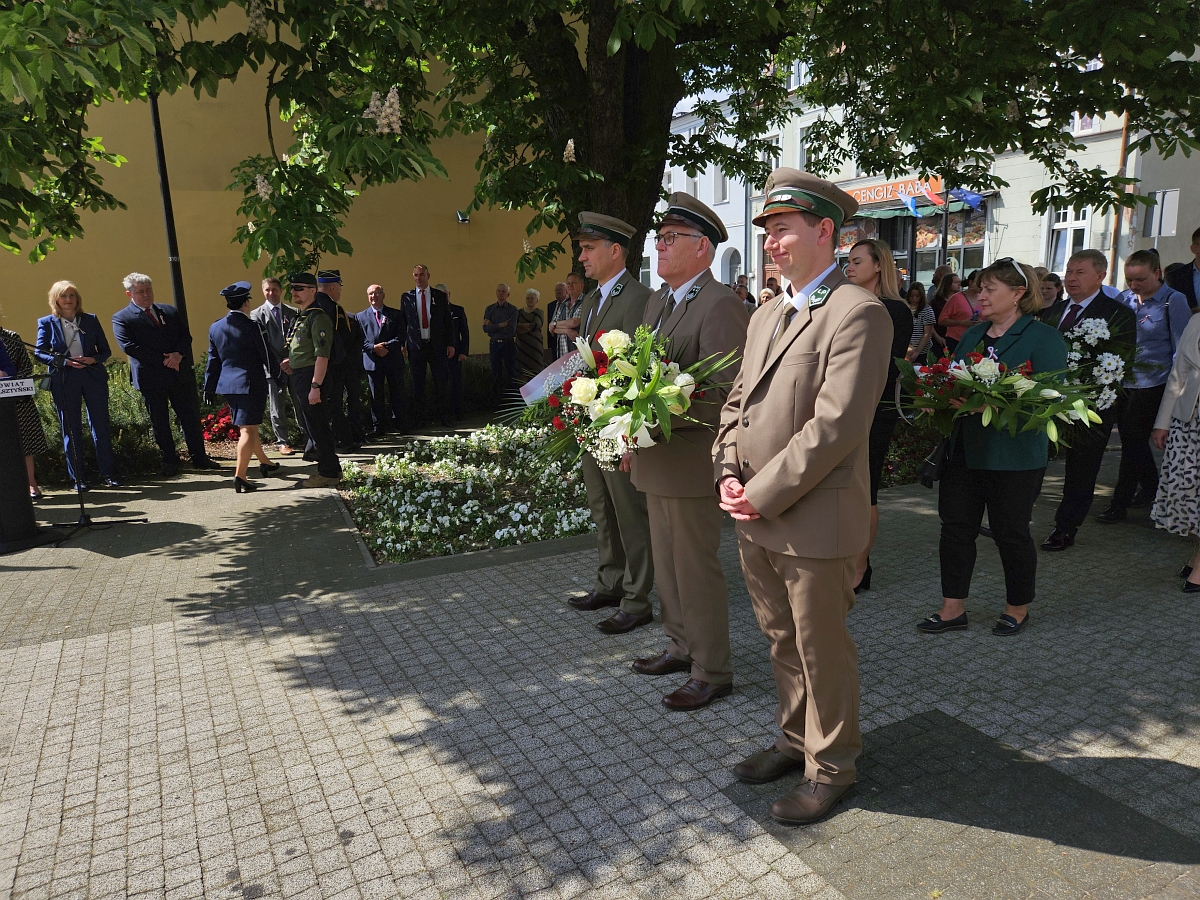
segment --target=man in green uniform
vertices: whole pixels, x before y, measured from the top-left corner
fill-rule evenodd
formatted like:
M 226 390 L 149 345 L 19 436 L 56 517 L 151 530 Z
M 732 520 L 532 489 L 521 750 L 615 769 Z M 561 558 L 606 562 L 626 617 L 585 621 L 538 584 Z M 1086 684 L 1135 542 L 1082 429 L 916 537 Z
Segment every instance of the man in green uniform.
M 322 402 L 322 387 L 328 372 L 335 327 L 327 314 L 316 305 L 317 279 L 308 272 L 291 274 L 290 281 L 293 302 L 300 312 L 289 334 L 286 351 L 289 357 L 281 362 L 282 370 L 289 374 L 292 388 L 317 454 L 317 473 L 302 483 L 302 487 L 319 487 L 337 484 L 342 477 L 329 418 L 328 405 Z
M 594 589 L 585 597 L 567 601 L 580 611 L 619 606 L 615 614 L 596 625 L 603 633 L 616 635 L 653 622 L 653 608 L 648 596 L 654 580 L 646 496 L 632 485 L 628 472 L 601 470 L 591 455 L 584 452 L 582 466 L 589 507 L 597 527 L 599 565 Z M 597 287 L 579 304 L 580 333 L 594 349 L 600 349 L 595 337 L 601 331 L 621 330 L 633 336 L 642 319 L 651 291 L 626 269 L 627 249 L 636 229 L 624 221 L 605 215 L 586 211 L 579 214 L 580 226 L 575 236 L 580 246 L 579 260 L 587 276 L 597 281 Z

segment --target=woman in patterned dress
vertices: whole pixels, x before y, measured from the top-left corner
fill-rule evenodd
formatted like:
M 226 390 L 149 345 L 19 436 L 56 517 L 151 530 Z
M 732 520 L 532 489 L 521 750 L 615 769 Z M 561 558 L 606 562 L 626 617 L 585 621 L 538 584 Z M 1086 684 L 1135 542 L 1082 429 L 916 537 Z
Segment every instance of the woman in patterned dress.
M 32 397 L 26 397 L 16 400 L 16 412 L 22 447 L 25 457 L 28 484 L 31 498 L 35 500 L 41 499 L 42 495 L 36 479 L 34 461 L 34 454 L 47 453 L 49 449 L 38 412 Z M 32 362 L 18 333 L 7 329 L 0 329 L 0 337 L 7 352 L 15 367 L 17 378 L 31 378 L 33 370 Z
M 1200 316 L 1192 316 L 1180 337 L 1173 365 L 1151 434 L 1151 440 L 1164 454 L 1156 497 L 1151 509 L 1151 517 L 1157 526 L 1172 533 L 1192 537 L 1195 543 L 1192 557 L 1178 574 L 1185 579 L 1183 593 L 1200 593 L 1200 418 L 1197 414 L 1197 402 L 1200 397 Z
M 516 344 L 518 380 L 523 383 L 541 371 L 544 366 L 543 335 L 545 322 L 543 311 L 537 307 L 541 294 L 536 290 L 531 288 L 526 291 L 524 308 L 518 311 L 516 331 Z

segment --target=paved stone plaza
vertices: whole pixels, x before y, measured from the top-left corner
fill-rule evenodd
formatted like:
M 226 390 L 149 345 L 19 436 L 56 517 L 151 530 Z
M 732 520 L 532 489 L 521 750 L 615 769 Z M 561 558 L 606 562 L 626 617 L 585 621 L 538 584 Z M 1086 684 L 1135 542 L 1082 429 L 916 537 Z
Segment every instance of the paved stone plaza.
M 849 620 L 861 654 L 864 751 L 856 794 L 834 816 L 809 828 L 783 829 L 771 823 L 765 809 L 791 782 L 751 789 L 733 780 L 730 765 L 773 741 L 774 690 L 766 653 L 739 573 L 732 531 L 726 532 L 721 555 L 730 585 L 736 684 L 733 696 L 695 714 L 666 713 L 658 699 L 678 678 L 644 679 L 629 672 L 629 661 L 662 645 L 658 626 L 612 639 L 591 627 L 603 614 L 573 612 L 564 599 L 589 587 L 596 554 L 586 538 L 401 566 L 370 567 L 333 492 L 284 489 L 234 496 L 223 473 L 92 494 L 98 515 L 150 518 L 0 559 L 0 895 L 16 897 L 753 898 L 1194 898 L 1200 889 L 1200 602 L 1182 596 L 1173 573 L 1190 553 L 1185 541 L 1154 531 L 1142 513 L 1123 526 L 1087 525 L 1070 553 L 1042 556 L 1032 627 L 1013 639 L 994 638 L 988 629 L 1003 603 L 998 556 L 982 538 L 969 631 L 928 637 L 913 628 L 938 599 L 935 493 L 916 486 L 883 492 L 874 591 L 862 595 Z M 1045 536 L 1062 472 L 1052 466 L 1036 515 L 1035 536 Z M 60 494 L 39 507 L 45 521 L 73 521 L 72 497 Z

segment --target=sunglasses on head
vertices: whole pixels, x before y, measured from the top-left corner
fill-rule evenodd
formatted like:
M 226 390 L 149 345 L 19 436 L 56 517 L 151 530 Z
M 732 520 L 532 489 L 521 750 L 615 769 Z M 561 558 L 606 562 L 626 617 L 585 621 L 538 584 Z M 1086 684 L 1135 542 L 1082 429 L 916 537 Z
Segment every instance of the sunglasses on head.
M 1022 267 L 1010 256 L 994 261 L 993 266 L 1008 265 L 1015 269 L 1020 276 L 1026 288 L 1028 289 L 1029 283 Z

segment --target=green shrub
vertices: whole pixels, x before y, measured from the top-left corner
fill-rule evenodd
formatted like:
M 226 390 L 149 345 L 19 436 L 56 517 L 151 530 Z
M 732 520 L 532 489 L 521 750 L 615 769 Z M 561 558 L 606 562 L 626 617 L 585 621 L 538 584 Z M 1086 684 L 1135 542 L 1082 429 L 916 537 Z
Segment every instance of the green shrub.
M 892 443 L 885 461 L 881 483 L 882 488 L 917 483 L 917 471 L 921 464 L 942 438 L 941 434 L 926 421 L 914 425 L 902 421 L 897 424 Z

